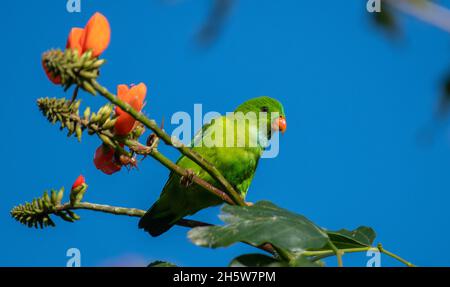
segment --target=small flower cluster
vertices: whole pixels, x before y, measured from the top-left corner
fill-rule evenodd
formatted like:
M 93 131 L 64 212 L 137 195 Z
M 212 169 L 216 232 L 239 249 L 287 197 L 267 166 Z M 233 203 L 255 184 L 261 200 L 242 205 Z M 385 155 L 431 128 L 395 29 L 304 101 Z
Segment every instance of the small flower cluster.
M 115 151 L 114 149 L 104 144 L 103 144 L 95 151 L 94 162 L 95 166 L 106 174 L 112 174 L 121 170 L 122 166 L 126 164 Z M 137 111 L 141 111 L 144 106 L 147 89 L 146 85 L 143 83 L 129 87 L 126 85 L 119 85 L 117 89 L 117 95 L 119 99 L 125 102 Z M 117 119 L 114 128 L 115 135 L 120 136 L 126 136 L 132 132 L 136 127 L 136 120 L 129 114 L 124 111 L 120 108 L 116 106 L 115 112 Z
M 111 31 L 109 23 L 106 17 L 99 13 L 95 13 L 89 20 L 84 28 L 72 28 L 69 34 L 66 46 L 66 49 L 76 50 L 79 57 L 86 53 L 90 52 L 93 58 L 97 58 L 106 50 L 110 43 Z M 121 170 L 122 166 L 130 164 L 128 160 L 123 160 L 121 154 L 112 147 L 103 143 L 95 152 L 94 159 L 94 163 L 97 168 L 106 174 L 110 175 Z M 139 112 L 144 108 L 147 91 L 147 86 L 143 83 L 139 83 L 141 84 L 128 86 L 123 84 L 118 86 L 117 91 L 117 97 L 122 101 L 128 104 L 130 107 Z M 121 137 L 126 137 L 136 129 L 138 124 L 132 116 L 117 106 L 115 109 L 115 123 L 113 128 L 114 136 Z M 44 71 L 51 82 L 58 85 L 61 84 L 61 76 L 53 73 L 49 71 L 43 61 Z
M 79 56 L 88 51 L 92 51 L 92 57 L 99 57 L 108 46 L 110 42 L 111 31 L 109 23 L 105 16 L 99 13 L 95 13 L 89 20 L 85 27 L 86 28 L 72 28 L 67 39 L 66 49 L 76 50 Z M 44 70 L 50 81 L 57 85 L 61 84 L 61 76 L 51 73 L 46 66 L 44 62 L 42 62 Z

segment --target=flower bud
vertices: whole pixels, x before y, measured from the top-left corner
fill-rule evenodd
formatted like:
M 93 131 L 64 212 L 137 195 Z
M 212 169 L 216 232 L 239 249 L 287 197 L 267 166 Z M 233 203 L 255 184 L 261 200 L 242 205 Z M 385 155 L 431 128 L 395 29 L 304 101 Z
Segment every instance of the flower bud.
M 75 181 L 72 186 L 70 194 L 70 201 L 71 205 L 74 205 L 80 202 L 81 202 L 86 191 L 88 186 L 85 182 L 85 179 L 81 174 Z

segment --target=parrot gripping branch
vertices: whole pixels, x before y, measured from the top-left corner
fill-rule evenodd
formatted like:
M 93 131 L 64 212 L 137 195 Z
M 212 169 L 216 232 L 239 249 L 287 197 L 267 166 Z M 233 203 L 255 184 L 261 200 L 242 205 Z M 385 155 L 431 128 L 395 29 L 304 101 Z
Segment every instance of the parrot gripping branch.
M 69 131 L 68 137 L 75 132 L 79 141 L 81 138 L 82 131 L 87 128 L 90 134 L 96 133 L 105 144 L 128 156 L 130 155 L 122 148 L 120 144 L 128 146 L 132 152 L 143 155 L 150 155 L 171 170 L 189 181 L 195 183 L 219 197 L 225 202 L 233 205 L 246 206 L 245 201 L 229 182 L 222 175 L 215 166 L 210 163 L 201 156 L 164 132 L 156 123 L 121 100 L 96 81 L 98 72 L 87 74 L 91 76 L 84 79 L 85 73 L 81 73 L 79 69 L 90 68 L 90 64 L 86 66 L 85 61 L 91 57 L 90 52 L 84 54 L 78 59 L 74 51 L 68 50 L 63 53 L 57 50 L 53 50 L 44 54 L 43 59 L 44 68 L 55 76 L 61 76 L 66 91 L 73 83 L 77 84 L 72 99 L 69 104 L 63 99 L 40 99 L 37 104 L 47 118 L 53 123 L 57 121 L 61 122 L 61 130 L 66 126 Z M 155 133 L 157 140 L 161 139 L 167 144 L 176 148 L 183 154 L 196 163 L 221 185 L 225 189 L 225 193 L 189 171 L 179 167 L 156 150 L 157 142 L 153 148 L 147 148 L 135 140 L 125 139 L 115 137 L 111 130 L 114 126 L 116 120 L 111 116 L 112 108 L 109 104 L 101 108 L 97 114 L 90 115 L 89 108 L 85 110 L 83 118 L 79 117 L 78 109 L 81 101 L 75 101 L 80 87 L 95 96 L 98 92 L 110 102 L 120 108 Z M 265 244 L 263 248 L 272 253 L 276 253 L 270 244 Z M 78 70 L 72 71 L 72 65 L 67 65 L 68 60 L 74 62 Z M 104 63 L 94 59 L 96 69 Z M 280 256 L 284 256 L 283 252 L 279 252 Z
M 113 148 L 117 149 L 126 156 L 131 157 L 131 154 L 120 146 L 123 145 L 129 147 L 132 152 L 140 155 L 151 156 L 170 170 L 178 174 L 183 177 L 190 177 L 192 181 L 220 198 L 225 202 L 230 204 L 234 204 L 233 200 L 224 192 L 211 184 L 185 169 L 179 166 L 159 152 L 157 149 L 158 138 L 153 142 L 152 146 L 147 146 L 140 143 L 135 139 L 136 135 L 129 137 L 120 137 L 114 136 L 112 129 L 116 120 L 112 115 L 112 106 L 108 104 L 100 108 L 97 113 L 91 113 L 88 107 L 84 112 L 83 117 L 79 116 L 79 111 L 80 101 L 71 102 L 65 99 L 56 99 L 42 98 L 38 100 L 38 107 L 51 123 L 61 122 L 61 129 L 65 128 L 69 130 L 68 135 L 76 134 L 78 139 L 81 140 L 82 132 L 87 129 L 89 134 L 97 134 L 102 141 Z
M 189 177 L 192 182 L 200 186 L 214 194 L 220 198 L 225 202 L 232 205 L 235 203 L 229 195 L 189 171 L 179 166 L 159 152 L 156 148 L 159 140 L 158 136 L 151 147 L 143 145 L 134 139 L 115 137 L 111 130 L 114 126 L 115 120 L 112 116 L 112 107 L 108 104 L 103 107 L 95 114 L 91 114 L 88 107 L 81 118 L 78 111 L 81 101 L 70 102 L 65 99 L 52 99 L 44 98 L 38 100 L 38 106 L 51 123 L 61 122 L 61 129 L 65 127 L 69 130 L 68 137 L 76 131 L 77 138 L 81 141 L 81 135 L 83 130 L 88 129 L 89 134 L 97 134 L 104 143 L 114 148 L 118 148 L 121 153 L 130 156 L 119 144 L 123 144 L 129 147 L 132 152 L 145 156 L 149 155 L 161 163 L 167 168 L 183 177 Z M 272 254 L 279 254 L 287 259 L 287 255 L 275 250 L 270 244 L 263 244 L 260 248 Z
M 150 129 L 162 140 L 167 144 L 176 148 L 184 155 L 193 161 L 212 176 L 224 188 L 226 193 L 231 197 L 235 204 L 245 206 L 245 202 L 239 194 L 217 169 L 217 168 L 210 163 L 201 156 L 164 132 L 161 128 L 159 128 L 155 121 L 148 118 L 143 114 L 135 110 L 129 105 L 122 101 L 117 97 L 102 86 L 94 79 L 91 79 L 91 84 L 94 89 L 112 103 L 120 108 L 129 114 L 138 121 L 140 122 Z
M 162 140 L 167 144 L 176 148 L 184 155 L 193 161 L 213 177 L 225 190 L 234 203 L 241 206 L 245 206 L 244 200 L 234 188 L 223 176 L 217 168 L 191 149 L 169 135 L 159 128 L 155 121 L 148 118 L 143 114 L 135 110 L 128 104 L 121 100 L 98 83 L 96 79 L 99 73 L 98 68 L 104 64 L 105 60 L 99 60 L 95 58 L 91 59 L 92 55 L 90 51 L 86 52 L 80 58 L 74 50 L 69 49 L 64 52 L 55 49 L 43 54 L 43 64 L 47 71 L 55 76 L 60 76 L 62 85 L 67 89 L 74 84 L 95 96 L 98 92 L 111 103 L 119 107 L 135 119 L 154 132 L 158 138 Z

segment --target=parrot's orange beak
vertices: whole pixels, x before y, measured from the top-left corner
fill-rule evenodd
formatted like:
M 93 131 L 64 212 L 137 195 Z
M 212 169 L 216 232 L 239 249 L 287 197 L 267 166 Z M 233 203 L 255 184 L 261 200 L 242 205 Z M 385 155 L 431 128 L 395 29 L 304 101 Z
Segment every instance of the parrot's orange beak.
M 276 131 L 281 131 L 279 132 L 284 133 L 287 127 L 287 123 L 285 117 L 281 116 L 277 118 L 272 122 L 272 129 Z

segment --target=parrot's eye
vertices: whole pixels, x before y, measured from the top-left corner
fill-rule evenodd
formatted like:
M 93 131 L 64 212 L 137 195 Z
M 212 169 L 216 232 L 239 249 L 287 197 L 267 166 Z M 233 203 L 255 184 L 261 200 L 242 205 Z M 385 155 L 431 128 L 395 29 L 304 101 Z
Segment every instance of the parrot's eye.
M 263 106 L 261 109 L 261 112 L 268 112 L 268 110 L 269 110 L 267 106 Z

